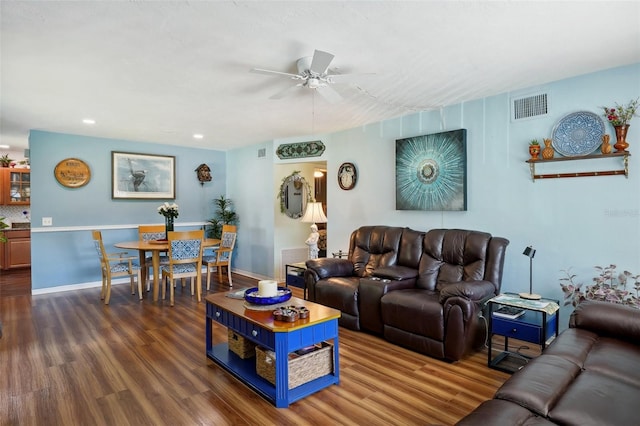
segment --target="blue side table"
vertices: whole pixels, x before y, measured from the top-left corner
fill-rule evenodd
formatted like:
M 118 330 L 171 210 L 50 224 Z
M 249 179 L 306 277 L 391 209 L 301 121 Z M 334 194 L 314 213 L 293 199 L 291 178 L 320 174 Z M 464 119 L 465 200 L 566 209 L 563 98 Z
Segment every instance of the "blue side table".
M 488 367 L 512 374 L 526 364 L 531 357 L 509 351 L 508 344 L 510 338 L 533 343 L 540 346 L 541 352 L 559 333 L 559 301 L 551 299 L 530 300 L 521 298 L 515 294 L 506 293 L 495 297 L 488 301 L 489 310 Z M 503 306 L 508 306 L 524 310 L 524 314 L 515 318 L 507 318 L 496 315 L 496 311 Z M 504 348 L 497 356 L 493 357 L 492 339 L 494 335 L 504 336 Z

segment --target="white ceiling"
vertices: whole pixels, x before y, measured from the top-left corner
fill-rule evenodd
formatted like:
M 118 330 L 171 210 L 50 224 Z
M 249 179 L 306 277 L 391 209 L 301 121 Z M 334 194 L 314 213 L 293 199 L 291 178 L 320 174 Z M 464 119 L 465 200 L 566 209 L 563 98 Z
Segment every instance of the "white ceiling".
M 640 62 L 640 2 L 584 1 L 554 2 L 497 1 L 434 1 L 412 2 L 388 1 L 284 1 L 161 1 L 66 1 L 0 1 L 1 25 L 0 143 L 26 148 L 29 129 L 226 150 L 279 138 L 337 131 L 422 110 L 427 110 L 608 68 Z M 330 67 L 340 73 L 376 73 L 359 77 L 356 85 L 342 86 L 343 101 L 332 105 L 309 89 L 298 88 L 293 95 L 276 101 L 268 98 L 294 82 L 283 77 L 249 73 L 252 67 L 294 72 L 297 58 L 311 56 L 316 48 L 336 55 Z M 92 127 L 82 123 L 83 117 L 97 120 Z M 193 139 L 194 132 L 204 134 L 203 140 Z

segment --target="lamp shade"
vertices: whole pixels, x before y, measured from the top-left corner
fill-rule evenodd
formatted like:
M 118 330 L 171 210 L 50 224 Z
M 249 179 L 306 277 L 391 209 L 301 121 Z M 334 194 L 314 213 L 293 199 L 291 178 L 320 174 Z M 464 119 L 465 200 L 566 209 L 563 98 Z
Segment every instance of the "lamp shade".
M 308 223 L 327 223 L 327 218 L 324 213 L 322 207 L 322 203 L 318 202 L 308 202 L 307 205 L 306 210 L 302 218 L 301 217 L 301 222 Z

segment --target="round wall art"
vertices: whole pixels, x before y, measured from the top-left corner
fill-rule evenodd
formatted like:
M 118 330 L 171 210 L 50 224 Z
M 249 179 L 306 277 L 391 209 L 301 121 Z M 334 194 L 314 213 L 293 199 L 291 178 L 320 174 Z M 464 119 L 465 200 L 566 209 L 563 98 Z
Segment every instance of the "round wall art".
M 341 189 L 346 190 L 350 190 L 354 188 L 356 184 L 357 180 L 357 173 L 355 165 L 352 163 L 344 163 L 339 166 L 338 172 L 338 183 Z
M 90 181 L 91 173 L 88 165 L 82 160 L 75 158 L 68 158 L 61 161 L 55 166 L 54 175 L 57 181 L 62 185 L 69 188 L 76 188 L 84 186 Z
M 466 211 L 466 129 L 456 130 L 397 140 L 396 145 L 396 210 L 460 211 Z

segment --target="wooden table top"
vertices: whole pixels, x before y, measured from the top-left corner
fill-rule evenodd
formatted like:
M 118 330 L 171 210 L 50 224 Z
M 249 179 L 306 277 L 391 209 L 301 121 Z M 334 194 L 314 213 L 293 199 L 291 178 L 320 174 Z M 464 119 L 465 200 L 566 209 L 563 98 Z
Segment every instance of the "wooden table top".
M 146 241 L 137 240 L 133 241 L 119 242 L 114 244 L 115 247 L 120 248 L 134 250 L 141 250 L 150 251 L 157 250 L 166 251 L 168 248 L 168 242 L 155 241 Z M 209 247 L 221 244 L 220 243 L 220 239 L 214 239 L 206 238 L 203 242 L 203 247 Z
M 205 301 L 217 306 L 249 321 L 261 327 L 274 332 L 286 332 L 295 330 L 323 322 L 340 318 L 341 311 L 322 305 L 316 303 L 293 297 L 286 302 L 288 306 L 305 306 L 309 311 L 309 317 L 304 319 L 300 319 L 294 322 L 276 321 L 273 317 L 273 309 L 265 310 L 255 310 L 247 308 L 243 299 L 239 299 L 227 297 L 228 292 L 223 292 L 206 296 Z

